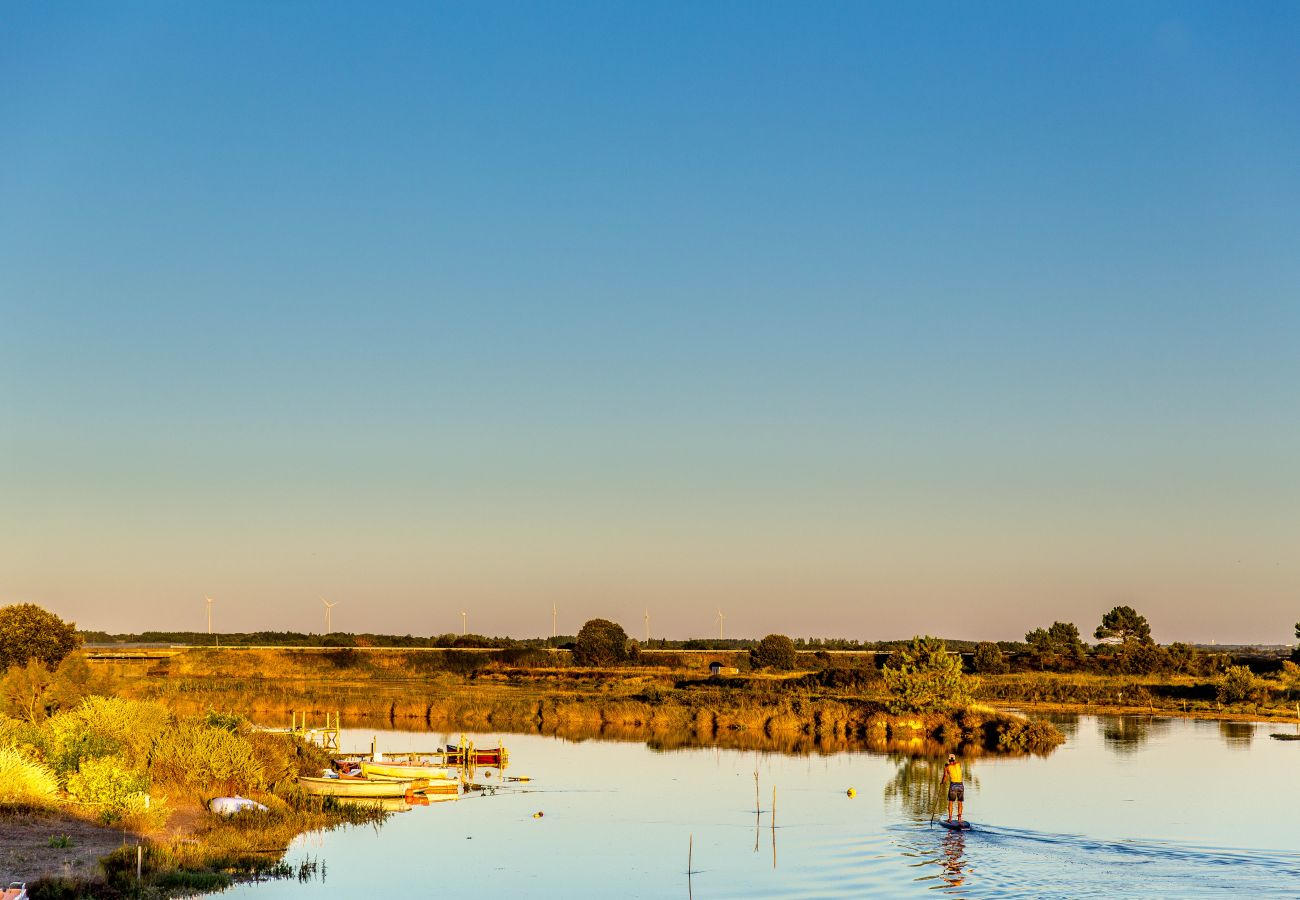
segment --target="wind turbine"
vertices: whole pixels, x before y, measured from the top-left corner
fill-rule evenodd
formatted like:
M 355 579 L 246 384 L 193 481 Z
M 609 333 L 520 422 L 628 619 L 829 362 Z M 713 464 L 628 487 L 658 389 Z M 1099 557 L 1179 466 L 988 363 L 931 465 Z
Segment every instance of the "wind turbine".
M 331 633 L 332 629 L 332 625 L 331 612 L 333 607 L 339 604 L 340 601 L 336 601 L 332 603 L 321 597 L 321 601 L 324 605 L 325 609 L 326 631 L 325 632 L 327 635 Z
M 717 612 L 718 621 L 719 625 L 719 639 L 723 641 L 723 625 L 725 617 L 720 608 Z
M 463 635 L 467 634 L 467 613 L 464 609 L 460 613 L 462 617 L 462 633 Z
M 647 645 L 650 643 L 650 616 L 647 608 L 645 611 L 644 619 L 645 629 L 645 640 Z
M 552 614 L 552 637 L 553 639 L 557 637 L 557 617 L 558 611 L 557 606 L 553 601 Z
M 207 606 L 207 631 L 210 636 L 212 633 L 212 605 L 214 601 L 210 596 L 205 595 L 205 599 Z

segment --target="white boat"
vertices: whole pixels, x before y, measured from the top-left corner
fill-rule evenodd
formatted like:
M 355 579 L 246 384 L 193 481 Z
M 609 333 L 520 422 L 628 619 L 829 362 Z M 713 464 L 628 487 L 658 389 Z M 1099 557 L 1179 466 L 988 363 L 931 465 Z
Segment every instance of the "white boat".
M 25 883 L 15 881 L 10 883 L 9 887 L 0 893 L 0 900 L 28 900 L 28 894 Z
M 400 780 L 396 779 L 384 780 L 345 777 L 331 778 L 299 776 L 299 784 L 306 793 L 315 796 L 382 798 L 380 797 L 404 797 L 408 789 L 417 789 L 417 782 L 412 779 Z

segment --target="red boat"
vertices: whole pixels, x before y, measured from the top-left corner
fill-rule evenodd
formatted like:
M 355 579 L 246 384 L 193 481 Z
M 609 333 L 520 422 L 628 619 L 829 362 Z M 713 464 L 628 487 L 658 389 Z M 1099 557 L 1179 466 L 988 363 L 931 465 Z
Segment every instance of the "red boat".
M 475 765 L 503 767 L 508 763 L 508 753 L 502 745 L 495 748 L 479 748 L 471 746 L 468 756 L 469 764 Z M 446 748 L 447 760 L 449 764 L 462 765 L 466 764 L 466 753 L 465 749 L 453 744 L 448 744 Z

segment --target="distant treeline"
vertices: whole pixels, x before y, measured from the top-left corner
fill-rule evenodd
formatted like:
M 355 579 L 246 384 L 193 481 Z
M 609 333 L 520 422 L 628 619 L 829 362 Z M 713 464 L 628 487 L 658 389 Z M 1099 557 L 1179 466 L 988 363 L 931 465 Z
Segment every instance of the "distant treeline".
M 572 635 L 561 635 L 554 638 L 521 638 L 449 633 L 427 636 L 337 632 L 327 635 L 285 631 L 226 633 L 148 631 L 139 633 L 111 633 L 94 630 L 77 630 L 82 642 L 90 644 L 158 644 L 242 646 L 438 648 L 501 649 L 551 648 L 572 650 L 576 638 Z M 871 641 L 842 638 L 791 638 L 797 650 L 805 653 L 859 651 L 893 652 L 907 645 L 908 639 Z M 634 643 L 641 648 L 655 650 L 747 651 L 759 644 L 759 638 L 712 639 L 702 638 L 674 640 L 656 638 Z M 1033 656 L 1035 670 L 1052 661 L 1050 648 L 1034 647 L 1024 641 L 985 642 L 943 637 L 948 650 L 971 655 L 982 645 L 991 644 L 1008 656 Z M 1275 655 L 1283 658 L 1290 650 L 1285 647 L 1218 646 L 1174 644 L 1176 655 L 1184 648 L 1223 653 L 1250 652 L 1254 655 Z M 1108 660 L 1107 645 L 1090 648 L 1080 642 L 1079 650 L 1099 657 L 1103 666 Z
M 95 630 L 78 630 L 83 642 L 89 644 L 157 644 L 243 646 L 442 648 L 499 649 L 534 648 L 573 649 L 576 636 L 562 635 L 553 638 L 521 638 L 449 633 L 427 636 L 337 632 L 327 635 L 285 631 L 265 631 L 242 633 L 171 632 L 159 631 L 114 634 Z M 760 638 L 737 638 L 725 639 L 697 638 L 678 640 L 656 638 L 649 641 L 634 641 L 638 647 L 653 650 L 745 651 L 755 648 Z M 891 652 L 907 645 L 907 640 L 868 641 L 840 638 L 792 638 L 794 645 L 799 652 L 836 651 L 866 651 Z M 973 653 L 979 642 L 959 639 L 945 639 L 948 649 L 958 652 Z M 1024 642 L 1002 641 L 996 644 L 1005 653 L 1020 653 L 1029 649 Z

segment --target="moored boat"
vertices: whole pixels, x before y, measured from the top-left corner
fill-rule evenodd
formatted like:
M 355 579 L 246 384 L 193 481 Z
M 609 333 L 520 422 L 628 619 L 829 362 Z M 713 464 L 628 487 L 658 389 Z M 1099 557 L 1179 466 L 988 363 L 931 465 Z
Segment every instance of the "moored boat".
M 467 764 L 489 766 L 505 766 L 508 762 L 508 753 L 503 746 L 492 748 L 481 748 L 475 747 L 463 748 L 457 745 L 448 743 L 446 747 L 448 762 L 459 764 Z
M 25 883 L 15 881 L 10 883 L 9 887 L 0 892 L 0 900 L 27 900 L 28 896 Z
M 443 766 L 429 763 L 385 761 L 378 762 L 362 761 L 359 766 L 360 772 L 367 777 L 375 776 L 405 778 L 450 779 L 452 776 L 446 772 Z
M 342 777 L 334 778 L 299 776 L 299 785 L 305 792 L 313 796 L 352 797 L 374 798 L 393 797 L 403 797 L 409 789 L 418 789 L 417 781 L 413 779 L 377 779 Z

